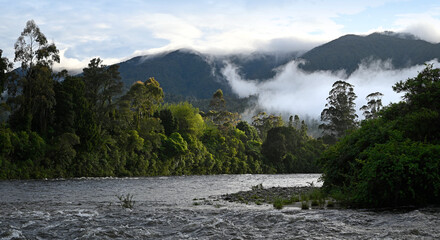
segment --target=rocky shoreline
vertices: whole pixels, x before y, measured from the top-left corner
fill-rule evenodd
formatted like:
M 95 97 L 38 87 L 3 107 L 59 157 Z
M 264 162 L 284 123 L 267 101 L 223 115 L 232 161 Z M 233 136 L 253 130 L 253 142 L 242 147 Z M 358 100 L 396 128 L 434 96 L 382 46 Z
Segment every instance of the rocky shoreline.
M 228 194 L 221 195 L 220 198 L 225 201 L 233 202 L 250 203 L 260 204 L 265 203 L 272 204 L 277 199 L 290 199 L 293 197 L 298 197 L 303 194 L 305 194 L 315 189 L 318 189 L 318 187 L 277 187 L 265 188 L 264 189 L 262 185 L 259 185 L 252 187 L 252 190 L 246 191 L 241 191 L 236 193 Z

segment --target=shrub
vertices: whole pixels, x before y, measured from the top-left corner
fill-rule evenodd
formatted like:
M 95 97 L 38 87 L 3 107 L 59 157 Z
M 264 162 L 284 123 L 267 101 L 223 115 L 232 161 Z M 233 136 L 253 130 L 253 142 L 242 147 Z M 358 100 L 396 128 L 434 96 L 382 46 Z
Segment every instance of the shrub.
M 119 199 L 121 207 L 126 208 L 132 209 L 134 207 L 135 201 L 133 201 L 133 195 L 132 195 L 128 193 L 128 194 L 124 196 L 125 195 L 117 195 L 118 200 Z

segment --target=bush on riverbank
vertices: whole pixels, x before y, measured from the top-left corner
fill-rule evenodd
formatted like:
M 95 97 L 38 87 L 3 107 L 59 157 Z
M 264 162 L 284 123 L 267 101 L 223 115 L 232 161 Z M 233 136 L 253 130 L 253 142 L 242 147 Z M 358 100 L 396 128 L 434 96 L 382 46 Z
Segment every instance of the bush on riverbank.
M 390 207 L 410 205 L 440 204 L 440 126 L 440 69 L 434 69 L 429 64 L 417 77 L 396 83 L 393 89 L 398 92 L 403 92 L 405 101 L 397 104 L 392 104 L 383 110 L 378 119 L 364 121 L 361 127 L 342 139 L 335 145 L 326 150 L 320 161 L 323 167 L 324 190 L 338 196 L 341 200 L 354 207 Z

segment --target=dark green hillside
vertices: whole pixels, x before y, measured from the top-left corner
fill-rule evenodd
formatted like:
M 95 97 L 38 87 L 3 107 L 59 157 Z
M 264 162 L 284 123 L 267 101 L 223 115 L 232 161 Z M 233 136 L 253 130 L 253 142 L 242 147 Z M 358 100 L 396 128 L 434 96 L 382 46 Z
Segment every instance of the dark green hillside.
M 359 64 L 366 59 L 377 59 L 384 60 L 391 59 L 395 68 L 402 68 L 424 63 L 435 58 L 440 58 L 440 44 L 434 44 L 421 40 L 415 39 L 415 37 L 408 35 L 399 35 L 391 33 L 374 33 L 367 36 L 350 35 L 346 35 L 330 42 L 315 48 L 304 54 L 301 58 L 307 61 L 301 67 L 307 71 L 324 70 L 328 70 L 335 71 L 345 69 L 349 75 L 355 71 Z
M 220 89 L 229 94 L 231 93 L 230 87 L 228 86 L 227 82 L 218 77 L 213 75 L 212 68 L 208 62 L 199 54 L 187 51 L 178 50 L 167 54 L 149 57 L 136 57 L 120 64 L 119 72 L 124 83 L 125 88 L 129 88 L 134 82 L 147 79 L 154 76 L 161 84 L 165 92 L 177 95 L 189 96 L 199 98 L 210 98 L 213 92 Z
M 269 79 L 274 77 L 276 73 L 276 68 L 284 65 L 298 56 L 298 52 L 282 53 L 253 53 L 249 55 L 235 55 L 229 56 L 226 60 L 230 62 L 239 67 L 239 73 L 242 77 L 246 79 L 259 80 L 264 80 Z

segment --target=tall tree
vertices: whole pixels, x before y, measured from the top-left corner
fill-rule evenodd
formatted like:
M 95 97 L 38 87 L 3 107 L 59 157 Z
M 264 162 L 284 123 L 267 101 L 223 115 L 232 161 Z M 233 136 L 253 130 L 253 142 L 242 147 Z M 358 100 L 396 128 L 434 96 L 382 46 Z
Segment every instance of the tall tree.
M 228 125 L 229 126 L 234 126 L 238 123 L 240 119 L 240 115 L 237 113 L 233 113 L 226 110 L 226 102 L 224 98 L 223 93 L 221 89 L 218 89 L 213 95 L 209 105 L 210 106 L 210 110 L 206 115 L 214 124 L 222 128 L 222 129 L 226 129 Z
M 52 109 L 55 104 L 53 85 L 52 66 L 54 62 L 60 62 L 59 52 L 54 43 L 49 44 L 45 36 L 40 30 L 33 20 L 27 22 L 25 29 L 15 43 L 15 62 L 20 62 L 24 76 L 13 82 L 8 87 L 8 93 L 11 100 L 18 106 L 18 110 L 11 116 L 10 121 L 13 126 L 27 130 L 36 130 L 44 134 L 47 130 Z
M 15 62 L 21 62 L 22 70 L 31 70 L 32 72 L 32 67 L 38 64 L 50 67 L 52 66 L 54 62 L 60 62 L 59 52 L 54 43 L 49 44 L 44 34 L 40 30 L 33 20 L 29 20 L 26 24 L 26 26 L 14 45 L 15 49 Z
M 5 89 L 7 81 L 8 75 L 13 66 L 6 57 L 2 57 L 3 50 L 1 48 L 0 51 L 0 97 L 4 96 L 1 94 Z
M 6 57 L 2 57 L 3 52 L 0 48 L 0 122 L 4 121 L 5 117 L 6 118 L 3 114 L 9 110 L 9 106 L 4 102 L 3 93 L 5 91 L 7 83 L 8 83 L 8 79 L 10 76 L 10 72 L 13 66 Z
M 116 65 L 106 66 L 100 58 L 93 58 L 88 65 L 88 67 L 83 69 L 85 86 L 86 88 L 86 96 L 95 111 L 102 117 L 106 115 L 110 110 L 112 106 L 112 102 L 113 98 L 122 93 L 123 84 L 118 70 L 120 66 Z
M 134 129 L 139 130 L 140 125 L 142 120 L 152 116 L 163 100 L 164 95 L 159 83 L 153 78 L 150 78 L 144 82 L 140 81 L 133 84 L 128 92 L 121 99 L 120 103 L 121 109 L 121 113 L 127 117 L 129 122 L 133 123 Z
M 379 92 L 369 94 L 366 98 L 367 102 L 367 104 L 362 106 L 360 109 L 365 117 L 365 119 L 374 119 L 378 117 L 378 113 L 382 108 L 382 102 L 381 97 L 382 99 L 383 94 Z
M 324 106 L 326 107 L 321 113 L 321 121 L 323 122 L 319 127 L 323 130 L 324 136 L 324 140 L 328 143 L 332 143 L 336 142 L 339 138 L 345 135 L 348 130 L 356 128 L 356 118 L 357 118 L 354 101 L 357 97 L 353 90 L 354 86 L 344 81 L 341 80 L 334 83 L 327 99 L 328 103 Z
M 269 115 L 265 112 L 261 112 L 252 118 L 253 120 L 252 124 L 258 131 L 260 138 L 263 142 L 266 140 L 267 132 L 272 128 L 284 126 L 284 122 L 281 116 L 276 116 L 271 114 Z

